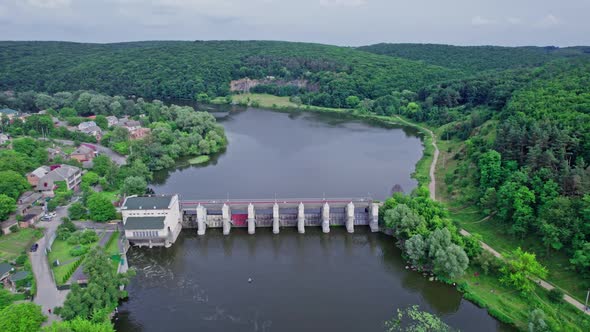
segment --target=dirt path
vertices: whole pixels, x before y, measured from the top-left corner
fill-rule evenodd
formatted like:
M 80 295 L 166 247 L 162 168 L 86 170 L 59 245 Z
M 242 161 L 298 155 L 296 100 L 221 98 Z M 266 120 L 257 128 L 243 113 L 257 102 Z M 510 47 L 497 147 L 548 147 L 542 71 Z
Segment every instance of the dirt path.
M 429 133 L 432 139 L 432 145 L 435 149 L 429 172 L 430 180 L 429 186 L 430 196 L 431 200 L 436 200 L 436 196 L 435 192 L 436 188 L 436 178 L 435 174 L 436 166 L 440 152 L 436 143 L 436 136 L 432 131 L 426 128 L 409 122 L 397 116 L 396 117 L 399 121 L 427 132 Z M 586 310 L 585 305 L 570 296 L 566 294 L 564 296 L 564 300 L 589 315 L 590 315 L 590 311 Z M 495 256 L 501 259 L 504 259 L 502 255 L 487 244 L 480 240 L 483 249 L 491 253 Z M 548 291 L 556 287 L 542 279 L 536 279 L 537 283 Z M 471 234 L 464 229 L 460 229 L 460 233 L 464 236 L 471 236 Z M 490 215 L 479 221 L 480 222 L 488 219 L 492 216 Z

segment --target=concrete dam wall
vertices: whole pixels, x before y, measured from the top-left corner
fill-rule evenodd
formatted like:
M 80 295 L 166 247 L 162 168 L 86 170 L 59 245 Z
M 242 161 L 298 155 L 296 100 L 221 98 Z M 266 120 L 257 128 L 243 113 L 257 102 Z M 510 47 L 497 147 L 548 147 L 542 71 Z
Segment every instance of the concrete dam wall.
M 349 233 L 353 233 L 356 225 L 368 225 L 374 233 L 378 231 L 378 214 L 379 204 L 369 199 L 357 198 L 355 199 L 280 199 L 258 200 L 215 200 L 185 201 L 181 202 L 183 228 L 197 229 L 198 235 L 205 235 L 207 228 L 222 228 L 225 235 L 229 235 L 231 228 L 238 227 L 248 228 L 248 234 L 255 234 L 256 228 L 265 227 L 272 228 L 274 234 L 278 234 L 281 227 L 297 227 L 299 233 L 304 234 L 306 227 L 322 227 L 323 233 L 329 233 L 331 226 L 345 226 Z

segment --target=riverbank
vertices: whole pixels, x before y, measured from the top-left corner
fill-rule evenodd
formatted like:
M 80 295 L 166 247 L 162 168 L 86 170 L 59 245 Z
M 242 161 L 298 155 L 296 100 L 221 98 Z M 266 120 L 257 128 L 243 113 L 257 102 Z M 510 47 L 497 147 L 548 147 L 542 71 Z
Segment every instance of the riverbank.
M 528 313 L 535 308 L 542 308 L 550 318 L 556 321 L 563 321 L 563 324 L 572 330 L 579 330 L 577 323 L 581 318 L 582 312 L 566 303 L 556 304 L 547 300 L 547 290 L 539 287 L 535 291 L 532 299 L 522 297 L 512 289 L 500 284 L 496 276 L 476 277 L 485 275 L 478 268 L 472 267 L 466 275 L 456 281 L 465 298 L 488 310 L 490 314 L 500 320 L 511 324 L 521 329 L 525 329 L 528 321 Z M 303 107 L 296 108 L 284 103 L 280 108 L 275 99 L 262 99 L 268 102 L 258 102 L 257 107 L 262 107 L 284 112 L 308 112 L 333 114 L 353 120 L 361 120 L 380 125 L 397 125 L 412 126 L 422 133 L 423 139 L 424 152 L 416 167 L 413 177 L 418 180 L 420 185 L 428 185 L 431 190 L 431 197 L 441 199 L 435 193 L 445 183 L 437 183 L 436 179 L 439 174 L 435 173 L 445 167 L 446 162 L 451 162 L 450 158 L 442 151 L 440 161 L 437 157 L 437 141 L 436 128 L 431 129 L 398 116 L 390 117 L 363 113 L 347 109 L 334 109 Z M 441 150 L 447 151 L 446 141 L 441 141 Z M 446 207 L 451 208 L 450 202 L 442 200 Z M 250 95 L 251 101 L 256 95 Z M 286 97 L 274 97 L 288 99 Z

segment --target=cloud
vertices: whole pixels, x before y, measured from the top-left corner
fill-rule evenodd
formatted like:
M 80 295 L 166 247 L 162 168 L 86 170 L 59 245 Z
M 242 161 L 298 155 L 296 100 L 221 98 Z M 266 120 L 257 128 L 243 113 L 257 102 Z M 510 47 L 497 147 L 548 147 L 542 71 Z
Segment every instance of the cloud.
M 548 27 L 555 26 L 561 24 L 561 20 L 557 17 L 552 14 L 548 14 L 539 21 L 538 26 L 543 27 Z
M 365 5 L 367 3 L 366 0 L 320 0 L 320 5 L 324 7 L 357 7 Z
M 472 25 L 480 26 L 487 25 L 493 25 L 497 24 L 497 21 L 492 19 L 486 18 L 483 17 L 478 15 L 478 16 L 473 17 L 471 20 Z
M 514 25 L 518 25 L 523 24 L 523 20 L 521 18 L 513 17 L 507 17 L 506 20 L 507 23 Z
M 71 4 L 71 0 L 27 0 L 27 3 L 30 5 L 41 8 L 55 9 L 60 8 L 67 7 Z

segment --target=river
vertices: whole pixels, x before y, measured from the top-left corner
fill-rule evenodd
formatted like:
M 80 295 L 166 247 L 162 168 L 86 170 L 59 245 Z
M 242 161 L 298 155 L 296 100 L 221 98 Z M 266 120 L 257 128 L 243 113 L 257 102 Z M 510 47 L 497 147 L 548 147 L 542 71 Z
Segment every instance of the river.
M 223 236 L 219 230 L 208 230 L 206 236 L 198 237 L 195 230 L 184 230 L 171 249 L 132 249 L 128 253 L 129 264 L 138 271 L 128 288 L 130 298 L 121 305 L 115 328 L 120 331 L 383 331 L 384 321 L 393 317 L 397 309 L 416 304 L 424 310 L 438 314 L 449 324 L 464 331 L 502 331 L 510 329 L 489 316 L 486 311 L 463 299 L 453 287 L 428 280 L 420 274 L 407 269 L 391 237 L 356 227 L 354 235 L 333 227 L 330 234 L 322 234 L 320 229 L 308 228 L 303 236 L 294 229 L 283 229 L 279 235 L 273 235 L 269 229 L 259 229 L 254 236 L 247 235 L 245 229 L 233 229 L 230 236 Z M 254 109 L 244 110 L 239 108 L 219 118 L 229 138 L 228 150 L 204 166 L 180 166 L 174 170 L 158 173 L 154 190 L 158 193 L 180 193 L 183 198 L 268 198 L 274 195 L 281 197 L 348 197 L 369 196 L 380 199 L 387 197 L 396 183 L 409 193 L 417 184 L 410 176 L 422 150 L 421 142 L 413 129 L 373 127 L 363 123 L 304 113 L 290 114 Z

